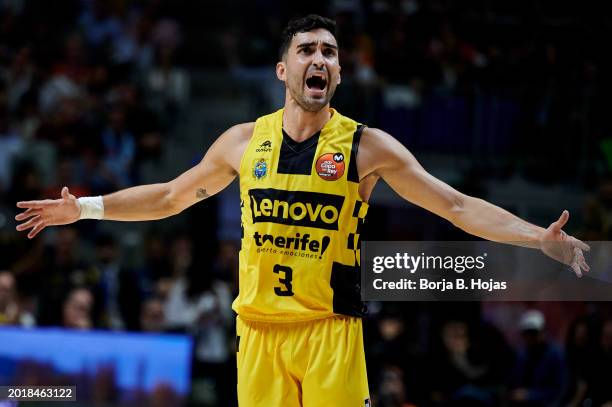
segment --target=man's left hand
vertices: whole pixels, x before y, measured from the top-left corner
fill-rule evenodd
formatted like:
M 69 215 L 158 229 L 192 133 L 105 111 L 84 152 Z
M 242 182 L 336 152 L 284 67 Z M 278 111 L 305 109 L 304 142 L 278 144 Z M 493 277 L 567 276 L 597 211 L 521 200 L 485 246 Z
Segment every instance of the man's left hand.
M 559 219 L 551 224 L 544 232 L 540 238 L 540 246 L 542 251 L 550 257 L 560 262 L 570 266 L 578 277 L 582 277 L 582 272 L 588 272 L 590 269 L 584 258 L 583 251 L 589 251 L 590 247 L 585 243 L 565 233 L 562 229 L 569 219 L 569 212 L 564 210 Z

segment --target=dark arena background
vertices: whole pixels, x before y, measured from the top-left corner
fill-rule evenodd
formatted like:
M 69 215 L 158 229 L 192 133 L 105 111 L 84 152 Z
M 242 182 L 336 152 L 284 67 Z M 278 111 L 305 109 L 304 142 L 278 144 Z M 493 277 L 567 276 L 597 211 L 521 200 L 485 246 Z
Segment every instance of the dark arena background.
M 77 406 L 236 406 L 235 318 L 230 305 L 237 292 L 240 211 L 237 181 L 222 193 L 164 221 L 133 223 L 83 221 L 68 227 L 49 228 L 32 241 L 15 231 L 16 201 L 58 197 L 64 184 L 77 196 L 92 196 L 143 183 L 166 182 L 197 163 L 217 136 L 236 123 L 251 121 L 283 106 L 284 86 L 274 73 L 282 28 L 291 17 L 315 12 L 337 20 L 343 81 L 331 103 L 338 111 L 368 125 L 386 130 L 410 149 L 428 171 L 463 192 L 493 202 L 537 225 L 549 225 L 565 209 L 571 211 L 567 231 L 582 240 L 605 241 L 612 237 L 612 119 L 610 103 L 612 17 L 603 2 L 402 0 L 277 2 L 260 0 L 41 1 L 1 0 L 0 9 L 0 385 L 77 385 Z M 372 402 L 377 407 L 435 406 L 612 407 L 612 305 L 604 302 L 396 302 L 370 303 L 365 325 L 365 345 Z M 402 200 L 382 181 L 375 189 L 362 240 L 473 240 L 449 223 Z

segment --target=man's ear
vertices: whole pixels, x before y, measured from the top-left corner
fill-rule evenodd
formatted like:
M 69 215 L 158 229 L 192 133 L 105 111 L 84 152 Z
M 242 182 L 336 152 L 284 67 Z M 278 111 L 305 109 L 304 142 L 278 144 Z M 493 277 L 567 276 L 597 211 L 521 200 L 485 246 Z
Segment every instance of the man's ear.
M 284 82 L 285 80 L 286 82 L 286 66 L 284 61 L 281 61 L 276 64 L 276 75 L 278 79 Z
M 340 85 L 341 81 L 341 67 L 339 67 L 338 76 L 338 80 L 337 85 Z

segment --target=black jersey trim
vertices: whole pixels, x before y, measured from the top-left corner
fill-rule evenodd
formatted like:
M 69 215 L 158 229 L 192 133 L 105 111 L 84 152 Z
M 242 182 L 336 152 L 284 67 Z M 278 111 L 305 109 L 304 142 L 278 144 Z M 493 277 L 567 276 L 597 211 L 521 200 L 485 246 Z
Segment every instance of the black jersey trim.
M 350 250 L 354 250 L 355 248 L 355 236 L 357 236 L 353 233 L 349 233 L 348 235 L 347 244 L 347 249 Z
M 359 214 L 363 201 L 356 200 L 355 203 L 352 215 L 352 217 L 359 217 Z
M 365 218 L 359 218 L 357 221 L 357 225 L 355 233 L 357 234 L 361 234 L 363 226 L 365 223 Z
M 358 317 L 364 317 L 367 313 L 367 307 L 365 303 L 361 301 L 361 294 L 360 267 L 356 265 L 347 265 L 336 262 L 333 262 L 331 272 L 330 285 L 333 290 L 333 312 L 339 314 Z
M 347 180 L 353 182 L 359 182 L 359 177 L 357 169 L 357 163 L 356 159 L 358 151 L 360 141 L 365 125 L 359 124 L 354 132 L 351 150 L 350 156 L 350 160 L 348 170 Z
M 320 133 L 320 131 L 308 139 L 302 142 L 296 142 L 282 129 L 282 136 L 283 139 L 279 156 L 279 161 L 277 167 L 277 173 L 284 174 L 311 175 L 312 168 Z

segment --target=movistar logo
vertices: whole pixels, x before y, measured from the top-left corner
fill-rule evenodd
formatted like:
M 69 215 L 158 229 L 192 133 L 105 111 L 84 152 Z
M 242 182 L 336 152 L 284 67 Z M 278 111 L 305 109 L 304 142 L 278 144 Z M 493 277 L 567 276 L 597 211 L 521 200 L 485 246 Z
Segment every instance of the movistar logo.
M 338 230 L 338 221 L 344 200 L 343 196 L 321 193 L 301 191 L 289 191 L 273 189 L 250 189 L 249 193 L 251 200 L 251 207 L 253 223 L 262 222 L 270 222 L 291 225 L 304 226 L 332 230 Z

